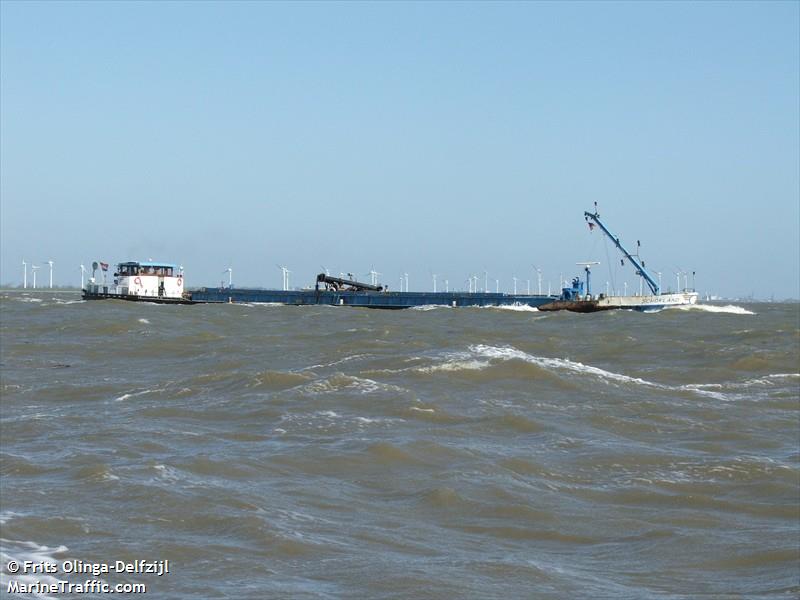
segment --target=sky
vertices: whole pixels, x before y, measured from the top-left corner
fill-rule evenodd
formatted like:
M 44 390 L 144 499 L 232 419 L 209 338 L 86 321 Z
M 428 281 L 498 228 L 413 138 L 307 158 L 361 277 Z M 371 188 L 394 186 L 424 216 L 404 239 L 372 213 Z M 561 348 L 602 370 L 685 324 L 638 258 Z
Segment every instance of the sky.
M 309 285 L 323 268 L 368 280 L 371 268 L 394 290 L 407 272 L 411 290 L 431 290 L 433 273 L 451 289 L 465 289 L 472 274 L 505 291 L 537 287 L 535 267 L 541 269 L 544 288 L 581 272 L 576 262 L 594 260 L 594 285 L 638 289 L 638 278 L 582 216 L 597 203 L 606 225 L 634 250 L 638 239 L 648 268 L 662 273 L 664 287 L 677 287 L 675 271 L 695 272 L 695 286 L 702 294 L 779 299 L 800 297 L 800 2 L 603 3 L 477 2 L 278 3 L 274 2 L 16 2 L 0 1 L 0 284 L 21 285 L 23 260 L 41 265 L 54 260 L 54 285 L 79 285 L 81 263 L 155 259 L 184 265 L 188 286 L 219 285 L 231 266 L 234 286 L 281 287 L 281 264 L 291 269 L 291 287 Z M 39 284 L 47 278 L 47 266 L 38 272 Z

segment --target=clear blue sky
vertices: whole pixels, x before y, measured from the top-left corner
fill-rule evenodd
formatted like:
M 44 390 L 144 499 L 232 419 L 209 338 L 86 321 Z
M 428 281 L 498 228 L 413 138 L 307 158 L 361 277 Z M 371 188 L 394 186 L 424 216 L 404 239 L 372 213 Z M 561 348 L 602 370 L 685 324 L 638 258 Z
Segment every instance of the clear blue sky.
M 184 264 L 189 285 L 217 285 L 232 264 L 235 284 L 280 287 L 279 262 L 292 270 L 292 285 L 310 284 L 321 267 L 364 275 L 373 265 L 394 290 L 401 272 L 408 272 L 412 290 L 431 289 L 431 272 L 461 288 L 469 274 L 486 272 L 508 291 L 513 276 L 534 281 L 533 263 L 556 288 L 559 273 L 578 274 L 577 260 L 601 260 L 594 279 L 639 287 L 630 267 L 609 274 L 605 246 L 582 220 L 594 203 L 623 241 L 641 240 L 644 259 L 671 284 L 677 268 L 697 271 L 697 289 L 727 296 L 796 297 L 800 294 L 800 2 L 608 3 L 413 3 L 11 2 L 0 3 L 0 281 L 19 285 L 22 263 L 55 260 L 55 284 L 78 284 L 80 262 L 160 259 Z

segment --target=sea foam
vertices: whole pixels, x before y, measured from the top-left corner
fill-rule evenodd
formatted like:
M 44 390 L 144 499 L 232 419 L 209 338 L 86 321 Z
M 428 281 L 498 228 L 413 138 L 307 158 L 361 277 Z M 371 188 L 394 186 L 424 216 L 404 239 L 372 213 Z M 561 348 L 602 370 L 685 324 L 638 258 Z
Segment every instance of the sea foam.
M 697 304 L 693 305 L 688 305 L 669 307 L 667 309 L 672 310 L 697 311 L 715 313 L 722 313 L 742 315 L 755 315 L 756 313 L 748 310 L 739 306 L 731 305 L 720 306 L 707 304 Z

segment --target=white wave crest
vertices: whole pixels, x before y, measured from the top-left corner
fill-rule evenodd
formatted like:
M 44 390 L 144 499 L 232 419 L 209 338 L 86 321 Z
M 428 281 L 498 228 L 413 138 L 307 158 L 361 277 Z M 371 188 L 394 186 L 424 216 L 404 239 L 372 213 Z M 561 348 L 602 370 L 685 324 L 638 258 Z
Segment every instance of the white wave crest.
M 0 587 L 7 591 L 10 581 L 9 575 L 13 575 L 13 580 L 21 586 L 35 586 L 39 581 L 39 585 L 57 584 L 60 579 L 52 575 L 39 573 L 31 574 L 10 573 L 7 569 L 7 565 L 11 562 L 15 562 L 20 565 L 28 561 L 36 564 L 45 563 L 56 563 L 60 561 L 55 555 L 62 554 L 68 551 L 67 547 L 63 545 L 55 547 L 44 546 L 31 541 L 22 541 L 0 538 L 0 562 L 2 566 L 0 573 Z M 36 594 L 32 597 L 43 598 L 55 598 L 56 596 Z
M 690 305 L 667 307 L 670 310 L 697 311 L 715 313 L 722 313 L 742 315 L 753 315 L 758 314 L 742 307 L 733 305 L 729 305 L 721 306 L 705 304 L 696 304 L 694 305 Z
M 410 307 L 410 310 L 427 311 L 434 310 L 442 308 L 452 308 L 447 305 L 441 305 L 431 304 L 429 305 L 423 305 Z
M 407 391 L 403 388 L 390 384 L 382 383 L 368 378 L 352 376 L 341 373 L 337 373 L 330 377 L 310 382 L 297 388 L 308 394 L 316 395 L 341 392 L 346 391 L 365 395 L 380 392 L 388 392 L 403 393 Z
M 462 360 L 456 359 L 452 359 L 448 361 L 437 365 L 417 368 L 416 371 L 423 373 L 469 370 L 479 370 L 489 366 L 489 362 L 472 359 Z
M 512 360 L 522 360 L 546 369 L 554 371 L 570 371 L 575 373 L 595 376 L 604 379 L 624 383 L 631 383 L 664 389 L 665 386 L 639 378 L 632 377 L 608 371 L 568 359 L 537 357 L 511 347 L 498 347 L 483 345 L 470 346 L 471 351 L 477 354 L 491 359 Z
M 515 304 L 511 305 L 502 305 L 487 307 L 497 310 L 513 311 L 522 312 L 540 312 L 537 308 L 529 305 L 523 304 Z
M 21 513 L 17 513 L 12 511 L 2 511 L 0 514 L 0 525 L 5 525 L 9 521 L 17 517 L 25 516 Z
M 115 398 L 115 402 L 124 401 L 130 398 L 147 394 L 161 392 L 165 391 L 165 388 L 157 388 L 153 389 L 146 389 L 141 391 L 135 392 L 126 393 L 119 397 Z
M 342 364 L 342 363 L 354 360 L 362 359 L 371 356 L 368 354 L 357 354 L 353 355 L 347 356 L 339 360 L 328 363 L 316 364 L 301 368 L 298 372 L 320 368 L 324 368 Z

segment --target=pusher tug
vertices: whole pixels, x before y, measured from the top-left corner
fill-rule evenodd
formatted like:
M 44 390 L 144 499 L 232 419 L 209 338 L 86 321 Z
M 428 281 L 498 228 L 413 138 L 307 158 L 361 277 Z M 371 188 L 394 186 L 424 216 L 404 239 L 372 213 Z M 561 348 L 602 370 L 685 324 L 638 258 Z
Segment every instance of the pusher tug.
M 83 299 L 118 299 L 169 304 L 192 304 L 191 295 L 185 291 L 183 269 L 173 264 L 157 262 L 124 262 L 117 265 L 113 277 L 113 283 L 109 284 L 107 280 L 108 263 L 94 261 L 92 265 L 92 275 L 83 291 Z M 96 273 L 99 267 L 101 271 L 101 282 L 97 281 Z
M 685 290 L 674 293 L 661 293 L 660 286 L 646 269 L 643 261 L 629 252 L 621 243 L 618 236 L 613 235 L 600 219 L 595 202 L 595 213 L 585 212 L 584 215 L 591 231 L 596 225 L 609 238 L 634 267 L 637 275 L 641 276 L 651 291 L 651 295 L 617 296 L 601 294 L 592 297 L 590 285 L 591 279 L 591 267 L 600 263 L 594 262 L 577 263 L 585 268 L 585 292 L 583 282 L 577 277 L 573 279 L 571 287 L 562 289 L 561 297 L 554 301 L 538 307 L 540 311 L 556 311 L 565 310 L 575 312 L 594 312 L 618 309 L 625 309 L 647 312 L 660 310 L 665 308 L 697 304 L 698 294 L 693 290 Z

